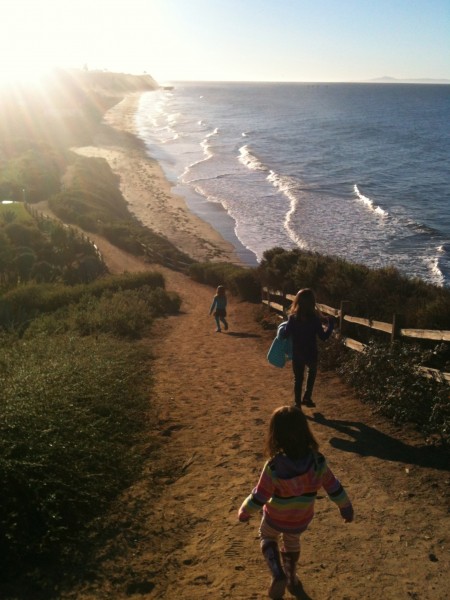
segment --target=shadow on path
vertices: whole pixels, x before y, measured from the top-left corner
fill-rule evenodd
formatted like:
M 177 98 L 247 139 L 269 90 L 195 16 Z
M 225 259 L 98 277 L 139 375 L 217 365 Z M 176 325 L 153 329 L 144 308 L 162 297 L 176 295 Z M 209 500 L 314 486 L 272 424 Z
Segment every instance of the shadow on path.
M 348 436 L 353 439 L 346 439 L 339 437 L 332 437 L 329 441 L 330 445 L 342 451 L 355 453 L 364 456 L 373 456 L 385 460 L 417 465 L 421 467 L 432 468 L 446 471 L 450 471 L 449 453 L 443 449 L 436 448 L 431 446 L 415 446 L 409 445 L 358 421 L 327 419 L 321 412 L 315 412 L 312 417 L 306 417 L 323 426 L 328 427 Z
M 229 331 L 225 334 L 232 337 L 245 338 L 260 338 L 261 336 L 262 335 L 249 333 L 241 332 L 231 332 Z

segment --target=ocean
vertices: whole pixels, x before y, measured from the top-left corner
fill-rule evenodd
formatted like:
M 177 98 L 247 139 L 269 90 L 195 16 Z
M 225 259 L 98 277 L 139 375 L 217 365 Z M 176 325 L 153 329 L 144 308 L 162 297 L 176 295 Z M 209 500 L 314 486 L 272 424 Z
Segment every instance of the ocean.
M 143 94 L 136 115 L 137 129 L 150 155 L 159 161 L 175 192 L 184 197 L 190 210 L 208 222 L 235 246 L 240 259 L 250 265 L 257 265 L 266 249 L 277 246 L 289 249 L 298 247 L 373 267 L 395 266 L 401 273 L 441 286 L 450 286 L 450 85 L 383 84 L 215 83 L 175 83 L 172 90 L 159 90 Z

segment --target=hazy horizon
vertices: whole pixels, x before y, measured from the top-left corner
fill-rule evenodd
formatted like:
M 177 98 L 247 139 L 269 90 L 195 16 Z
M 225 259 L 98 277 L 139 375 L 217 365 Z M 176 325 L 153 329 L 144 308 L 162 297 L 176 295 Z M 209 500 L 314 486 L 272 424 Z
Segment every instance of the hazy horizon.
M 189 0 L 77 0 L 2 0 L 2 22 L 4 34 L 0 40 L 0 82 L 15 79 L 27 80 L 52 67 L 70 67 L 138 74 L 147 73 L 159 82 L 180 81 L 317 82 L 357 82 L 387 77 L 403 80 L 450 80 L 450 2 L 446 0 L 379 0 L 375 3 L 358 0 L 322 0 L 319 4 L 314 0 L 280 0 L 276 3 L 265 0 Z

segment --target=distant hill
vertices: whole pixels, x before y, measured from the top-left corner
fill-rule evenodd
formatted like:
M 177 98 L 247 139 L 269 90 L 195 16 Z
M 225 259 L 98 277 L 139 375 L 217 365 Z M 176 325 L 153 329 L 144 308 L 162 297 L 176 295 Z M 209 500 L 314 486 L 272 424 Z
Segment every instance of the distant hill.
M 55 70 L 43 77 L 38 82 L 7 85 L 0 87 L 0 161 L 3 153 L 10 156 L 16 152 L 20 153 L 31 144 L 50 144 L 55 148 L 67 148 L 74 145 L 88 144 L 94 127 L 99 124 L 104 113 L 127 94 L 158 89 L 160 85 L 148 74 L 139 75 L 82 69 L 55 69 Z
M 399 83 L 426 84 L 450 84 L 450 79 L 434 79 L 430 78 L 408 79 L 397 79 L 393 77 L 384 76 L 373 79 L 367 81 L 373 83 L 394 83 L 392 84 Z

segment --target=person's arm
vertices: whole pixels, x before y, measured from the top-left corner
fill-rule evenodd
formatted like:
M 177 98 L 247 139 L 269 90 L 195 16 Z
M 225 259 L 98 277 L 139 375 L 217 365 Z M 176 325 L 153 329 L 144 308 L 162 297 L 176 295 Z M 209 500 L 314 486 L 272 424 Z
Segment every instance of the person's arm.
M 288 320 L 283 333 L 283 337 L 287 338 L 293 334 L 294 326 L 294 317 L 295 316 L 291 315 L 288 318 Z
M 322 480 L 322 485 L 329 497 L 338 507 L 343 520 L 348 523 L 353 521 L 354 513 L 352 504 L 345 490 L 337 478 L 327 464 L 325 457 L 319 454 L 319 464 Z
M 210 308 L 209 314 L 211 315 L 217 303 L 217 296 L 214 296 L 213 301 Z
M 333 331 L 334 327 L 334 318 L 330 317 L 328 319 L 328 325 L 327 329 L 323 330 L 322 323 L 319 318 L 317 318 L 317 322 L 318 326 L 317 329 L 317 334 L 319 338 L 323 341 L 326 341 L 331 335 Z
M 273 495 L 274 487 L 272 472 L 268 462 L 264 467 L 257 485 L 249 496 L 243 502 L 238 512 L 238 519 L 244 522 L 248 520 L 251 516 L 260 510 Z

